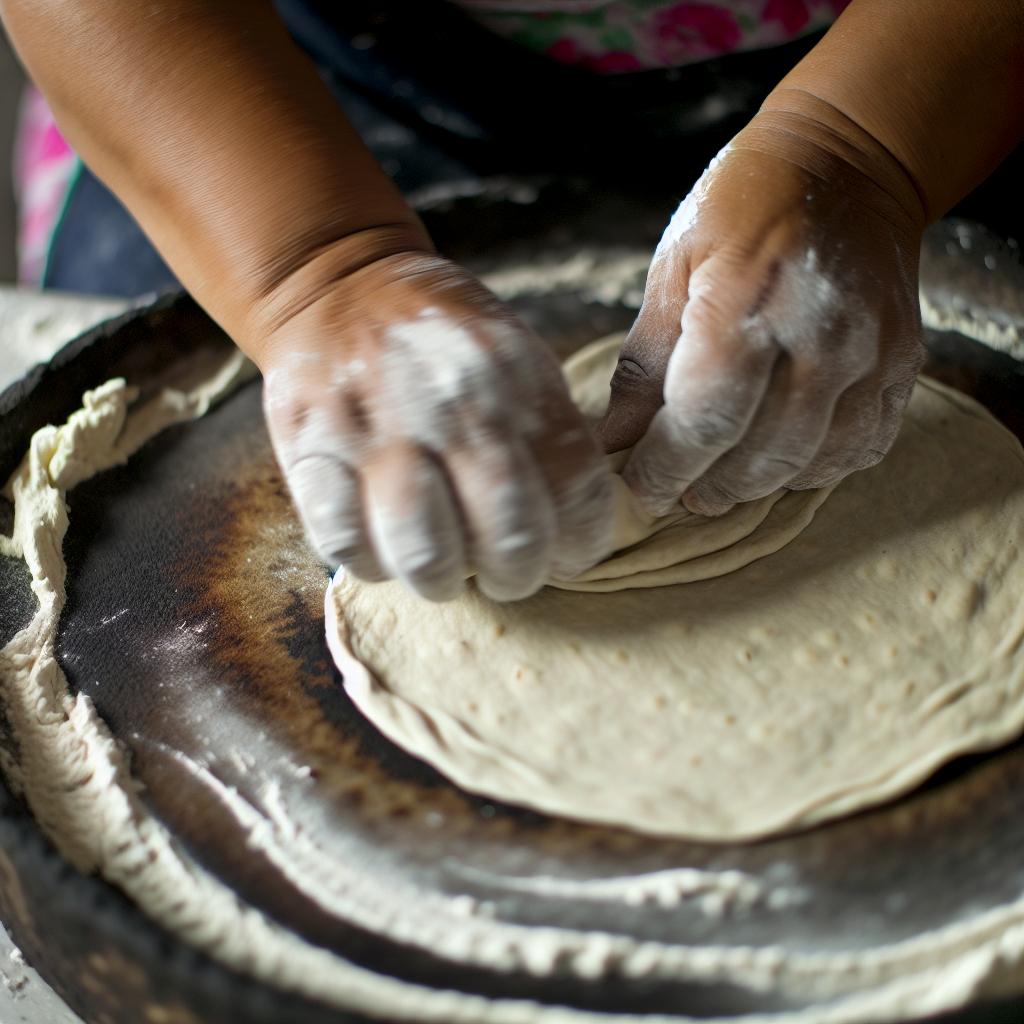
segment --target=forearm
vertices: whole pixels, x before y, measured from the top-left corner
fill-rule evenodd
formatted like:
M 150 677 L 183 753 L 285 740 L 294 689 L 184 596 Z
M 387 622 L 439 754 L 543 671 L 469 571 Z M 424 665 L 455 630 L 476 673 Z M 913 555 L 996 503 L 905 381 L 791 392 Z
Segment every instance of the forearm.
M 373 258 L 430 245 L 420 223 L 351 128 L 305 56 L 292 43 L 270 4 L 245 0 L 161 0 L 136 6 L 119 0 L 0 0 L 0 12 L 18 51 L 46 95 L 68 140 L 129 208 L 188 289 L 241 343 L 262 333 L 252 330 L 254 316 L 281 316 L 279 285 L 301 266 L 306 293 Z
M 1024 6 L 1017 0 L 854 0 L 823 40 L 780 84 L 764 104 L 769 110 L 810 107 L 819 102 L 835 109 L 876 140 L 902 165 L 918 192 L 928 220 L 936 219 L 983 180 L 1024 136 Z

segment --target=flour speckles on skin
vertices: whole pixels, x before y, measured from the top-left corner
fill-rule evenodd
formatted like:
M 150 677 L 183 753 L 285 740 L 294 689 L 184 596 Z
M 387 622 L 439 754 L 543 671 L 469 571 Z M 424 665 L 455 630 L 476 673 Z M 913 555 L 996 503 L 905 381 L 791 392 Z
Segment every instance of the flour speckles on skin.
M 673 215 L 654 253 L 654 260 L 660 255 L 667 255 L 669 251 L 679 245 L 696 222 L 700 212 L 700 206 L 708 195 L 708 188 L 719 164 L 728 156 L 730 145 L 726 143 L 703 172 Z
M 498 600 L 515 600 L 535 591 L 553 571 L 591 566 L 607 552 L 602 543 L 610 527 L 611 492 L 595 485 L 595 476 L 607 476 L 598 447 L 566 392 L 558 364 L 548 348 L 516 321 L 496 315 L 458 316 L 428 304 L 413 315 L 384 325 L 357 355 L 341 359 L 342 370 L 333 379 L 327 366 L 310 378 L 306 366 L 283 359 L 266 381 L 268 419 L 275 448 L 307 532 L 324 560 L 367 580 L 398 579 L 430 600 L 449 600 L 459 592 L 471 562 L 486 593 Z M 556 561 L 556 539 L 567 557 Z
M 412 408 L 405 412 L 411 435 L 428 443 L 442 442 L 445 436 L 437 436 L 435 422 L 439 409 L 477 395 L 485 401 L 494 395 L 496 368 L 487 347 L 470 331 L 446 316 L 437 313 L 418 317 L 414 320 L 389 324 L 385 333 L 388 344 L 380 359 L 381 387 L 388 400 L 401 396 L 407 401 L 413 399 Z M 491 405 L 482 411 L 496 414 L 497 406 Z
M 700 207 L 706 196 L 710 181 L 718 165 L 728 154 L 731 146 L 727 143 L 711 161 L 696 183 L 672 216 L 660 240 L 655 253 L 654 260 L 666 255 L 679 244 L 696 223 L 700 212 Z

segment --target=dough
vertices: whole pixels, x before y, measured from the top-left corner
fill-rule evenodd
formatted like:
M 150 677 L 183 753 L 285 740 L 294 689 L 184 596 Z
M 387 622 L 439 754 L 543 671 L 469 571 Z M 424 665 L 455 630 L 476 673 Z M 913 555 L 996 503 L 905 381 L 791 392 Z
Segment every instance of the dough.
M 64 426 L 41 428 L 3 494 L 15 504 L 14 534 L 0 537 L 0 556 L 24 559 L 38 604 L 33 620 L 0 650 L 0 704 L 15 740 L 0 759 L 8 783 L 24 797 L 41 829 L 79 870 L 96 872 L 166 930 L 234 970 L 338 1008 L 382 1019 L 511 1024 L 635 1024 L 636 1014 L 540 1005 L 515 996 L 490 999 L 452 989 L 435 990 L 349 961 L 289 931 L 237 894 L 196 861 L 153 813 L 130 769 L 126 749 L 116 741 L 87 696 L 72 692 L 54 652 L 65 595 L 62 543 L 67 526 L 67 488 L 110 466 L 120 464 L 165 427 L 199 416 L 253 373 L 236 352 L 221 365 L 141 402 L 123 380 L 111 381 L 90 393 Z M 771 991 L 783 1009 L 743 1017 L 750 1024 L 854 1024 L 939 1013 L 988 993 L 997 995 L 1024 988 L 1024 900 L 1016 899 L 998 913 L 982 913 L 864 953 L 670 943 L 566 926 L 538 927 L 466 912 L 466 897 L 454 889 L 449 900 L 424 899 L 417 889 L 396 888 L 317 842 L 317 828 L 296 827 L 295 820 L 263 817 L 236 789 L 223 785 L 205 764 L 191 766 L 230 815 L 250 829 L 250 842 L 295 883 L 301 877 L 307 896 L 342 922 L 394 937 L 458 964 L 542 974 L 568 973 L 584 983 L 609 970 L 631 977 L 726 985 L 757 994 Z M 723 885 L 742 899 L 747 886 L 729 869 L 708 873 L 679 868 L 625 879 L 629 892 Z M 651 1022 L 694 1021 L 681 1008 L 650 1018 Z M 625 595 L 560 595 L 581 602 L 617 601 Z M 805 1006 L 809 991 L 817 1001 Z
M 1024 539 L 1024 454 L 1018 441 L 975 402 L 930 380 L 921 380 L 896 445 L 880 466 L 851 476 L 828 495 L 775 495 L 713 523 L 684 515 L 583 577 L 602 589 L 670 581 L 673 585 L 585 594 L 552 587 L 519 604 L 493 604 L 470 585 L 462 598 L 442 606 L 421 601 L 394 583 L 366 585 L 340 572 L 327 594 L 327 637 L 351 698 L 384 734 L 471 791 L 567 817 L 713 841 L 748 839 L 807 826 L 903 794 L 952 757 L 1006 743 L 1024 727 L 1024 607 L 1019 600 Z M 617 345 L 610 339 L 587 351 L 568 368 L 576 396 L 590 412 L 605 396 Z
M 781 548 L 805 528 L 832 489 L 793 492 L 780 490 L 762 499 L 737 506 L 729 515 L 716 518 L 697 516 L 680 507 L 677 513 L 656 520 L 642 510 L 622 479 L 616 475 L 616 521 L 613 552 L 596 567 L 570 580 L 551 580 L 551 584 L 562 589 L 585 591 L 612 591 L 690 582 L 728 573 Z M 594 422 L 603 414 L 610 398 L 610 382 L 622 337 L 615 335 L 588 346 L 566 361 L 564 371 L 577 406 Z M 622 467 L 628 453 L 608 456 L 614 470 Z

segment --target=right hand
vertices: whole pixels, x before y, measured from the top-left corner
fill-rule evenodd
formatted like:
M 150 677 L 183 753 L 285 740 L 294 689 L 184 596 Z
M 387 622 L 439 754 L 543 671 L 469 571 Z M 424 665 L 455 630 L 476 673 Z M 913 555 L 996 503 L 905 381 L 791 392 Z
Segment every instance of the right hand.
M 266 331 L 258 346 L 265 380 L 264 405 L 273 445 L 306 530 L 321 557 L 365 580 L 399 579 L 430 600 L 456 597 L 471 567 L 483 592 L 496 600 L 520 599 L 534 592 L 553 574 L 574 576 L 608 553 L 613 525 L 613 483 L 593 434 L 571 400 L 554 354 L 487 290 L 451 262 L 425 251 L 383 257 L 284 302 L 290 311 Z
M 833 485 L 853 472 L 875 465 L 893 445 L 923 357 L 916 271 L 925 214 L 907 171 L 862 129 L 824 103 L 811 107 L 803 97 L 801 109 L 764 108 L 713 162 L 681 206 L 658 246 L 649 272 L 641 312 L 622 349 L 606 416 L 599 429 L 610 452 L 633 447 L 622 475 L 645 509 L 657 517 L 683 505 L 692 513 L 713 516 L 782 488 L 798 490 Z

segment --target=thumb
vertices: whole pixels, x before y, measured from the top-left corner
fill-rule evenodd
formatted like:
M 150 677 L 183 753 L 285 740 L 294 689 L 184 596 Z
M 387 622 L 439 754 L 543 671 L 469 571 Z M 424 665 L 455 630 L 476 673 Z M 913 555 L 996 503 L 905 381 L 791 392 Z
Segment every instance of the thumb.
M 628 449 L 641 438 L 663 402 L 664 377 L 669 358 L 679 336 L 678 311 L 668 302 L 656 314 L 648 313 L 646 304 L 624 342 L 611 383 L 611 395 L 608 407 L 597 427 L 597 435 L 607 453 Z
M 666 245 L 664 238 L 655 253 L 648 271 L 643 300 L 638 316 L 624 341 L 612 380 L 609 405 L 597 428 L 597 435 L 607 454 L 630 448 L 640 440 L 663 403 L 663 390 L 667 364 L 680 335 L 681 314 L 686 304 L 689 273 L 689 250 L 676 244 Z

